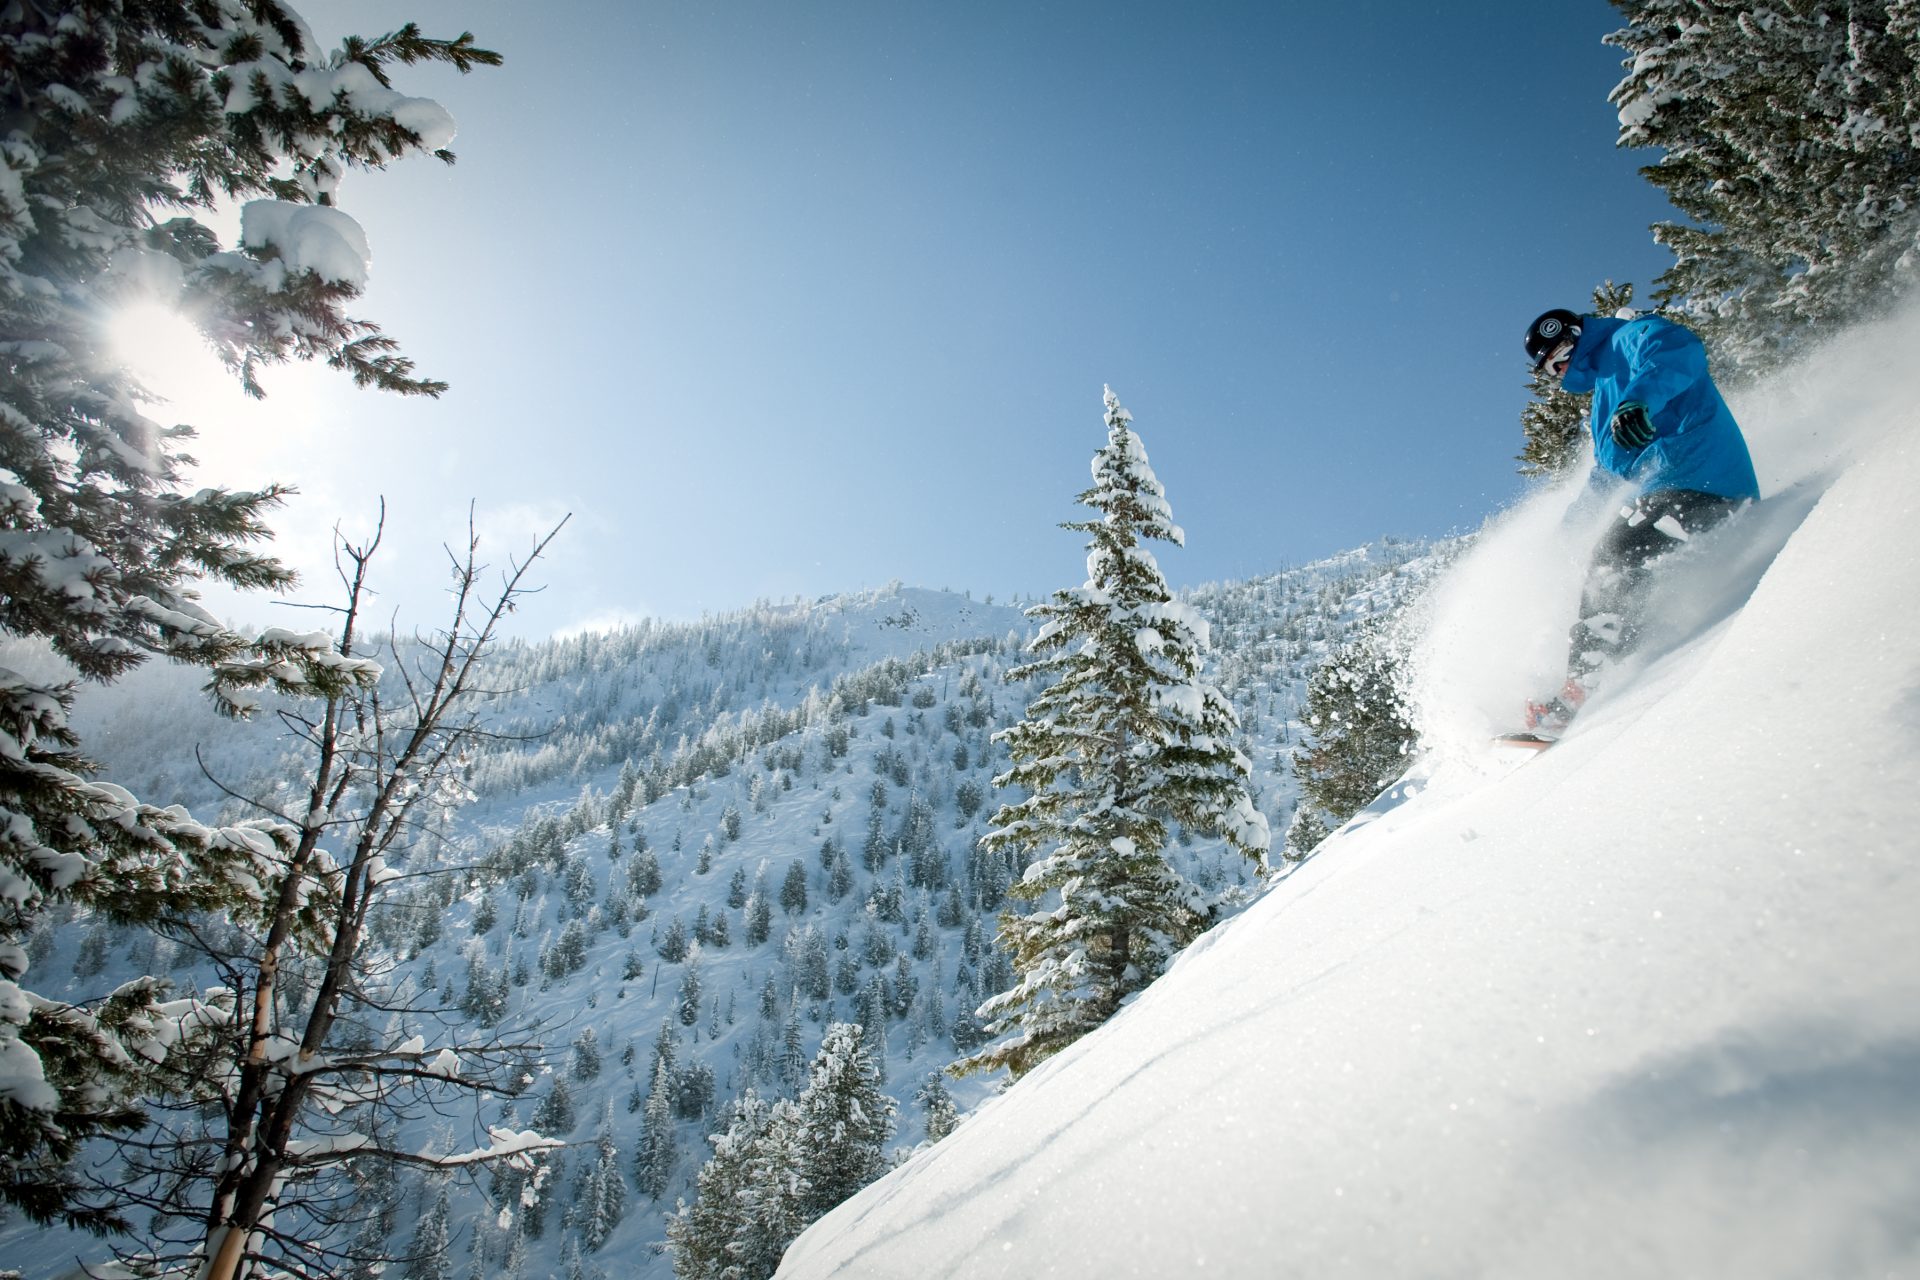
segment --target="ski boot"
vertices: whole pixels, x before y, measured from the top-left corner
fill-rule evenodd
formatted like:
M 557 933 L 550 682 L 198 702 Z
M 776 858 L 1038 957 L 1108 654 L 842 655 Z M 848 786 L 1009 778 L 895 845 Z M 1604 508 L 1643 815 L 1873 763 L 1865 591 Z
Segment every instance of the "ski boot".
M 1497 744 L 1543 750 L 1555 743 L 1566 730 L 1588 697 L 1588 692 L 1576 678 L 1569 677 L 1557 695 L 1544 701 L 1527 701 L 1524 718 L 1524 731 L 1501 736 L 1495 740 Z
M 1573 677 L 1566 680 L 1558 695 L 1543 702 L 1529 701 L 1526 705 L 1525 726 L 1528 731 L 1544 735 L 1557 736 L 1565 731 L 1588 697 L 1586 689 Z

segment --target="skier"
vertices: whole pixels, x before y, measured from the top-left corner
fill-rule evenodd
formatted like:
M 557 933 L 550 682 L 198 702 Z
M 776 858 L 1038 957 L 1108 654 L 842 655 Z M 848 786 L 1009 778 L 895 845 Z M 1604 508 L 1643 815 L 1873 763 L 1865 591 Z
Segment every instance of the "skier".
M 1622 479 L 1636 485 L 1636 493 L 1601 538 L 1584 579 L 1579 617 L 1571 630 L 1567 680 L 1557 697 L 1528 704 L 1527 725 L 1543 744 L 1563 731 L 1593 688 L 1601 669 L 1635 647 L 1654 562 L 1758 497 L 1758 485 L 1744 436 L 1709 375 L 1704 347 L 1684 326 L 1652 315 L 1626 320 L 1550 309 L 1528 328 L 1524 348 L 1535 369 L 1546 367 L 1569 393 L 1592 393 L 1589 420 L 1596 464 L 1588 485 L 1597 497 Z

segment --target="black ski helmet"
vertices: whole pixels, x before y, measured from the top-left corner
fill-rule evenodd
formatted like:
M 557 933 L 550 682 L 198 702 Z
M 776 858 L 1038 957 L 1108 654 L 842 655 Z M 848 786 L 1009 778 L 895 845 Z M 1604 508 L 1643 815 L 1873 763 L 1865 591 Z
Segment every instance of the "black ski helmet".
M 1546 312 L 1532 322 L 1525 339 L 1525 350 L 1531 365 L 1537 369 L 1555 349 L 1565 342 L 1577 339 L 1581 332 L 1581 317 L 1570 310 L 1556 308 Z

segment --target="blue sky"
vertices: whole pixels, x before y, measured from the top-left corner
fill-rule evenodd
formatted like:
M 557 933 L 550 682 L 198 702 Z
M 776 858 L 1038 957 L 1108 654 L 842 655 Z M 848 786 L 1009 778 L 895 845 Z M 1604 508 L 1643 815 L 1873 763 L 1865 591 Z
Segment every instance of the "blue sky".
M 1434 535 L 1471 527 L 1515 495 L 1524 325 L 1547 305 L 1579 305 L 1603 277 L 1648 283 L 1665 263 L 1646 227 L 1668 211 L 1635 170 L 1653 157 L 1614 149 L 1615 12 L 1605 3 L 1061 4 L 345 2 L 299 4 L 323 41 L 415 17 L 431 35 L 469 30 L 508 59 L 500 70 L 402 75 L 399 88 L 440 98 L 461 123 L 453 169 L 422 161 L 347 180 L 340 201 L 368 230 L 375 271 L 364 309 L 453 391 L 435 403 L 359 394 L 324 372 L 279 372 L 267 404 L 206 437 L 209 479 L 293 482 L 304 491 L 284 523 L 287 554 L 310 567 L 332 522 L 362 524 L 380 493 L 389 505 L 388 603 L 418 621 L 431 615 L 440 541 L 459 535 L 469 498 L 496 558 L 565 511 L 574 514 L 518 627 L 532 634 L 640 615 L 672 617 L 901 581 L 1006 597 L 1079 583 L 1079 538 L 1061 531 L 1098 445 L 1103 382 L 1130 408 L 1189 543 L 1159 556 L 1175 585 L 1256 574 L 1387 535 Z

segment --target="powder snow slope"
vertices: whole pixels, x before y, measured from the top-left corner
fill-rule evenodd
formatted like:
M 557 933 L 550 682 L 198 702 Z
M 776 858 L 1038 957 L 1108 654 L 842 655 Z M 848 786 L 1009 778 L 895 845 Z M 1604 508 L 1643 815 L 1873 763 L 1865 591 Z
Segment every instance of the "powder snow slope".
M 820 1221 L 790 1249 L 780 1276 L 1878 1276 L 1920 1274 L 1920 560 L 1920 381 L 1910 368 L 1920 329 L 1909 316 L 1750 400 L 1741 416 L 1762 428 L 1758 452 L 1799 459 L 1772 483 L 1797 495 L 1757 529 L 1779 534 L 1778 554 L 1754 573 L 1743 608 L 1712 610 L 1585 716 L 1561 746 L 1514 769 L 1461 745 L 1445 754 L 1413 797 L 1362 817 L 1241 916 L 1196 943 L 1167 976 L 1110 1024 L 987 1105 L 955 1133 Z

